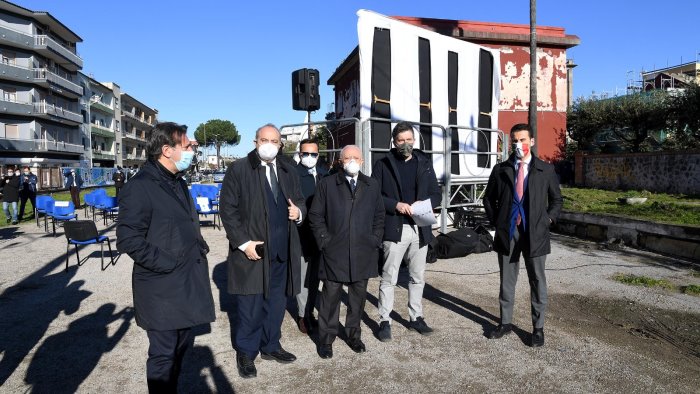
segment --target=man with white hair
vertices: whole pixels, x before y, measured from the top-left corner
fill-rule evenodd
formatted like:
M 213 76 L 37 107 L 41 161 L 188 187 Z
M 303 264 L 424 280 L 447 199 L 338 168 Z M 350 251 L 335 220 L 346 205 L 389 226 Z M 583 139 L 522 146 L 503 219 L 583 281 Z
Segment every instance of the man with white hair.
M 318 353 L 321 358 L 333 358 L 332 345 L 338 333 L 340 301 L 343 284 L 348 286 L 348 305 L 345 328 L 350 348 L 357 353 L 362 353 L 367 349 L 362 341 L 360 324 L 365 304 L 368 279 L 377 276 L 376 263 L 381 246 L 384 223 L 384 207 L 378 183 L 373 179 L 359 172 L 363 161 L 360 149 L 353 144 L 342 148 L 340 156 L 343 166 L 337 173 L 320 180 L 309 213 L 310 224 L 318 246 L 321 251 L 318 276 L 324 283 L 320 299 L 319 314 L 319 340 Z

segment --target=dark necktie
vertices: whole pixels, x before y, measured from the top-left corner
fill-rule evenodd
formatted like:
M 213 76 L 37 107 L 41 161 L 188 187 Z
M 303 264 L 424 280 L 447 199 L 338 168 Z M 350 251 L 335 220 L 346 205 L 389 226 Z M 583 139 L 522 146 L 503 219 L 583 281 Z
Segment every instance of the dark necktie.
M 520 161 L 517 175 L 516 188 L 516 193 L 519 201 L 522 201 L 523 196 L 524 192 L 524 169 L 525 165 L 524 161 Z M 516 222 L 516 225 L 520 225 L 521 221 L 521 216 L 519 212 Z
M 267 163 L 268 168 L 269 166 L 270 174 L 270 185 L 275 201 L 277 202 L 279 194 L 279 186 L 277 177 L 275 172 L 275 168 L 273 163 Z
M 354 195 L 356 188 L 356 182 L 354 178 L 351 178 L 350 183 L 352 192 Z

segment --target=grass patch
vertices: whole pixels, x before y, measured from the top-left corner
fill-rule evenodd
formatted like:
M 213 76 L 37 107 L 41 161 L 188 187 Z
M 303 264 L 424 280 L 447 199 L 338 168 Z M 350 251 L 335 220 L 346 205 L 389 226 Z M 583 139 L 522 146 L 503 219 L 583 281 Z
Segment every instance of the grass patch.
M 683 286 L 681 287 L 681 291 L 685 294 L 700 296 L 700 285 L 689 285 L 687 286 Z
M 645 276 L 638 276 L 631 274 L 623 274 L 619 273 L 613 276 L 613 280 L 626 284 L 630 285 L 650 287 L 658 287 L 663 288 L 669 290 L 675 289 L 675 286 L 670 282 L 664 279 L 657 279 Z
M 62 191 L 49 194 L 56 200 L 59 201 L 71 201 L 70 191 Z M 24 217 L 24 221 L 32 220 L 31 218 L 33 208 L 30 201 L 28 200 L 25 207 Z M 0 228 L 5 227 L 11 225 L 6 223 L 6 217 L 3 210 L 0 208 Z M 105 189 L 106 189 L 108 196 L 115 196 L 116 192 L 114 186 L 99 187 Z M 84 189 L 80 191 L 81 202 L 84 202 L 84 195 L 99 188 L 90 188 L 88 189 Z M 18 211 L 19 209 L 20 202 L 18 202 Z
M 670 224 L 700 226 L 700 200 L 697 196 L 677 195 L 643 191 L 630 193 L 629 191 L 613 191 L 594 189 L 566 187 L 561 189 L 564 202 L 563 208 L 568 211 L 617 215 L 637 219 Z M 621 204 L 617 199 L 632 196 L 648 198 L 647 202 L 637 205 Z

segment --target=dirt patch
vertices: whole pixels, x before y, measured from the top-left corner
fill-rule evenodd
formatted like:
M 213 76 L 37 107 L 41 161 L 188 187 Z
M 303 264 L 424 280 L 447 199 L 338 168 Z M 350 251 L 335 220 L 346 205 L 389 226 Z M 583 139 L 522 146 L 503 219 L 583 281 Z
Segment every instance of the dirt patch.
M 663 359 L 681 370 L 686 370 L 691 377 L 700 375 L 700 315 L 656 308 L 645 305 L 629 300 L 596 298 L 573 294 L 551 294 L 550 303 L 552 316 L 558 325 L 563 325 L 567 331 L 582 336 L 590 336 L 616 346 L 621 346 L 655 359 Z

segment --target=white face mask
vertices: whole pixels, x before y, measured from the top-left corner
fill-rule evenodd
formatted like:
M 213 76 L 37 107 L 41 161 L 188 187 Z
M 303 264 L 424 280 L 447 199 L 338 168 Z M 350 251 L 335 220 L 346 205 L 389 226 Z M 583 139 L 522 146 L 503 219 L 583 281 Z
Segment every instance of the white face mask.
M 274 159 L 279 152 L 279 148 L 276 144 L 270 143 L 265 143 L 258 146 L 257 151 L 260 158 L 265 161 L 270 161 Z
M 301 159 L 302 166 L 303 165 L 308 168 L 312 168 L 316 166 L 318 158 L 309 156 L 306 156 Z
M 360 169 L 360 164 L 355 161 L 356 160 L 351 160 L 351 161 L 344 164 L 344 170 L 348 175 L 353 176 L 357 175 L 359 173 Z

